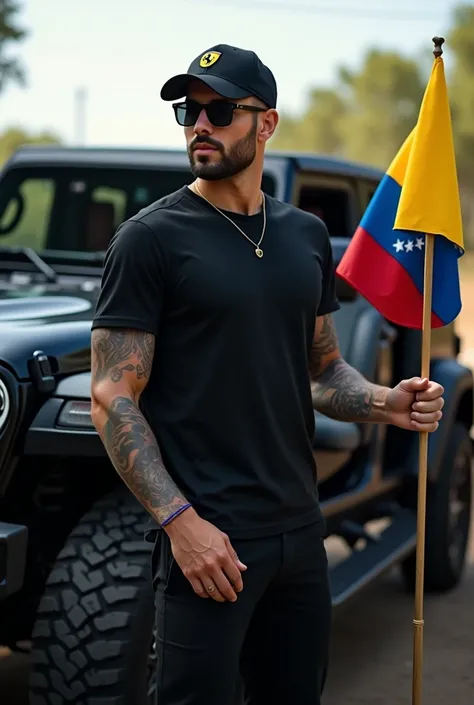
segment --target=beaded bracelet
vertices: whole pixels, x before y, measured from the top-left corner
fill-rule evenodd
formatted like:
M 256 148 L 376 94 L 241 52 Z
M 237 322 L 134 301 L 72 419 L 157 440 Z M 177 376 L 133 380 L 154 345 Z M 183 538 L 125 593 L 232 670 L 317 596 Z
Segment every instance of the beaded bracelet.
M 163 521 L 161 525 L 163 527 L 165 526 L 176 517 L 188 508 L 192 507 L 191 503 L 188 503 L 180 507 L 172 514 Z

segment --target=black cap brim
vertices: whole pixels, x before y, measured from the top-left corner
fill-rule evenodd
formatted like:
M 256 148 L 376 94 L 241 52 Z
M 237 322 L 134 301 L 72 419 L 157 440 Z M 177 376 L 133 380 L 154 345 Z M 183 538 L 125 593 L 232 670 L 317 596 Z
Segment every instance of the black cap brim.
M 207 74 L 181 74 L 173 77 L 166 82 L 163 86 L 160 93 L 162 100 L 169 101 L 177 100 L 186 96 L 190 82 L 194 80 L 199 80 L 223 97 L 230 99 L 241 99 L 250 95 L 248 92 L 231 82 L 218 76 Z

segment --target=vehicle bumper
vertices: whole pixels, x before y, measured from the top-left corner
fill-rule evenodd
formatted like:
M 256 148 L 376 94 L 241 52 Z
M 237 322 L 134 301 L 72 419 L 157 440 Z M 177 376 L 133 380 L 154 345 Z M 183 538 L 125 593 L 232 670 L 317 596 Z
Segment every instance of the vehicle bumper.
M 25 572 L 26 559 L 28 539 L 28 530 L 26 526 L 0 522 L 0 600 L 5 598 L 20 590 L 23 584 Z

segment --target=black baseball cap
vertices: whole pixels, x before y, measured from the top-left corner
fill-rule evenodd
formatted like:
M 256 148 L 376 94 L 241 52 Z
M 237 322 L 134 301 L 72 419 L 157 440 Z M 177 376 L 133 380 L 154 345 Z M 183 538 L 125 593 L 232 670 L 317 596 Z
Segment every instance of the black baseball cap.
M 201 54 L 190 64 L 187 73 L 177 75 L 169 79 L 163 86 L 161 90 L 161 98 L 166 101 L 177 100 L 186 96 L 189 84 L 193 80 L 197 79 L 203 82 L 220 95 L 229 99 L 236 100 L 251 96 L 256 97 L 262 101 L 270 108 L 276 108 L 277 98 L 277 88 L 275 78 L 269 68 L 263 64 L 255 52 L 224 44 L 219 44 L 212 47 Z

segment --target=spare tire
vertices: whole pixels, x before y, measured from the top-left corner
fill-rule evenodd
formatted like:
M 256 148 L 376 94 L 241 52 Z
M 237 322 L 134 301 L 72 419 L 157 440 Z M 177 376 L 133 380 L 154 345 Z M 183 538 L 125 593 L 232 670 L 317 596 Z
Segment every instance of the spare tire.
M 121 486 L 111 494 L 97 503 L 80 521 L 68 538 L 46 583 L 33 632 L 32 664 L 29 684 L 31 705 L 148 705 L 152 703 L 155 678 L 153 652 L 155 622 L 150 562 L 152 546 L 143 539 L 148 514 L 126 487 Z

